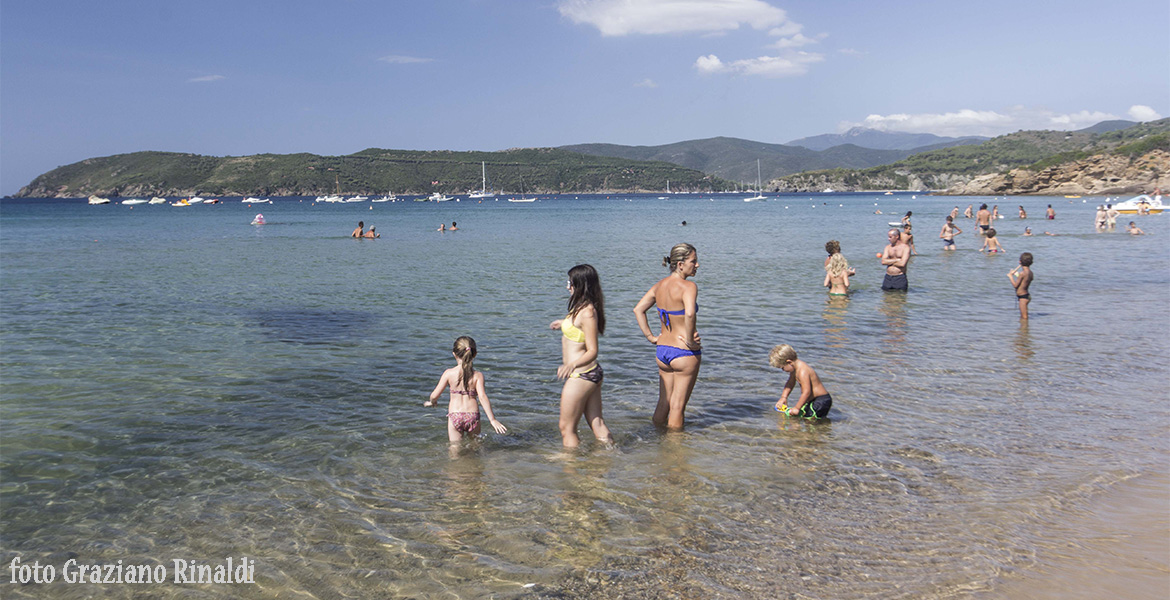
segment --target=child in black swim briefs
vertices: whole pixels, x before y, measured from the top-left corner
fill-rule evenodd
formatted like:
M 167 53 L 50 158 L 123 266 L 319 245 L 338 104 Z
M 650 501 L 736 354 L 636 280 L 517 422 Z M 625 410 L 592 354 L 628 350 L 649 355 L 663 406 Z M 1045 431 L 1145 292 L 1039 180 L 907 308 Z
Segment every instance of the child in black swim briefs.
M 822 419 L 826 417 L 832 405 L 832 399 L 814 370 L 806 363 L 798 359 L 795 349 L 785 343 L 774 347 L 769 354 L 769 364 L 790 374 L 775 409 L 791 416 Z M 798 384 L 802 390 L 796 404 L 790 407 L 786 404 L 790 394 Z

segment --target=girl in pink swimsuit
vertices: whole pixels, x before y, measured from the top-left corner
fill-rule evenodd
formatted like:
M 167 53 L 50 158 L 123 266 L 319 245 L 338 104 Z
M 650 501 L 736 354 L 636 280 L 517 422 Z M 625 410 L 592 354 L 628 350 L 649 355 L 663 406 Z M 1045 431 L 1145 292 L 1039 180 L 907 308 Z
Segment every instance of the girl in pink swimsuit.
M 506 427 L 496 419 L 485 391 L 485 380 L 483 374 L 473 369 L 473 361 L 477 353 L 475 340 L 468 336 L 461 336 L 454 341 L 452 353 L 457 362 L 456 366 L 445 371 L 424 406 L 435 406 L 444 389 L 450 387 L 450 397 L 448 411 L 448 431 L 449 441 L 453 444 L 460 442 L 464 434 L 477 435 L 481 432 L 478 404 L 482 404 L 490 422 L 497 433 L 506 433 Z

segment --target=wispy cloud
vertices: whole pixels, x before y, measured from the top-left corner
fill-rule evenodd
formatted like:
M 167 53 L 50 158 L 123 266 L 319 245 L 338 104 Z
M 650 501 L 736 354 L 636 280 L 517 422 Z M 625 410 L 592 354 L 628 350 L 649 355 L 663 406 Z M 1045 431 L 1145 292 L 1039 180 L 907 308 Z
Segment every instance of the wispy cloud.
M 775 78 L 802 75 L 808 72 L 810 65 L 823 61 L 824 57 L 820 54 L 801 52 L 794 52 L 784 56 L 768 56 L 724 62 L 715 55 L 700 56 L 693 65 L 701 74 L 725 74 L 750 75 Z
M 782 38 L 769 47 L 783 49 L 795 48 L 817 43 L 827 37 L 827 34 L 820 34 L 812 38 L 806 37 L 801 33 L 797 33 L 791 36 Z
M 647 78 L 634 84 L 634 87 L 645 88 L 657 88 L 658 84 L 651 79 Z
M 1133 105 L 1127 112 L 1128 116 L 1134 120 L 1143 122 L 1157 120 L 1163 117 L 1151 107 L 1144 105 Z
M 841 48 L 837 52 L 850 56 L 864 56 L 869 53 L 852 48 Z
M 788 20 L 785 11 L 758 0 L 562 0 L 557 4 L 560 14 L 576 23 L 592 25 L 604 36 L 619 36 L 642 34 L 706 33 L 739 29 L 743 24 L 759 30 L 782 26 Z
M 844 122 L 838 125 L 842 131 L 858 126 L 880 130 L 916 133 L 930 133 L 946 136 L 976 135 L 993 137 L 1019 130 L 1054 130 L 1067 131 L 1085 128 L 1106 120 L 1122 118 L 1109 112 L 1085 110 L 1067 113 L 1059 113 L 1047 109 L 1014 106 L 1000 111 L 965 109 L 943 113 L 920 113 L 914 114 L 900 113 L 885 115 L 870 115 L 860 122 Z M 1129 117 L 1135 120 L 1153 120 L 1161 117 L 1156 111 L 1144 105 L 1135 105 L 1129 109 Z
M 434 62 L 435 59 L 400 55 L 389 55 L 376 59 L 379 61 L 394 64 L 414 64 Z
M 227 78 L 222 75 L 207 75 L 188 79 L 188 82 L 199 83 L 212 82 L 222 80 Z

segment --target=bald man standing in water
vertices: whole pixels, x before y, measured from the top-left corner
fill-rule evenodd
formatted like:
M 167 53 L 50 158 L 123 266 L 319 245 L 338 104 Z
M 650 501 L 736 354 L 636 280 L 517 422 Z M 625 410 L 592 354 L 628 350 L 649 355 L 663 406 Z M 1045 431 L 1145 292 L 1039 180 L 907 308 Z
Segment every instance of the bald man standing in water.
M 908 262 L 910 257 L 909 246 L 903 242 L 899 229 L 894 228 L 889 230 L 888 235 L 889 244 L 885 247 L 883 252 L 876 255 L 881 259 L 881 264 L 886 266 L 886 272 L 881 289 L 888 291 L 894 290 L 901 291 L 908 291 L 908 284 L 906 274 Z

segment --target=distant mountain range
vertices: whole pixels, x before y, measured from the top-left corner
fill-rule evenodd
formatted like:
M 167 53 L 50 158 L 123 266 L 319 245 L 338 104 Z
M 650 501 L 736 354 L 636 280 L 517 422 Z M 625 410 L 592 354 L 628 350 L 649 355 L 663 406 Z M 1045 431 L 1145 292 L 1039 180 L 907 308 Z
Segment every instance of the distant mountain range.
M 918 153 L 950 146 L 980 143 L 988 138 L 945 138 L 928 134 L 902 134 L 865 130 L 868 134 L 855 136 L 847 141 L 815 149 L 789 144 L 775 144 L 728 137 L 718 137 L 654 146 L 629 146 L 597 143 L 563 146 L 559 149 L 591 155 L 669 162 L 708 173 L 726 179 L 754 185 L 757 175 L 756 160 L 760 161 L 763 181 L 805 171 L 838 168 L 861 169 L 892 163 Z M 804 139 L 825 141 L 831 138 L 847 139 L 845 134 L 819 136 Z M 903 147 L 913 138 L 927 143 L 916 146 Z
M 797 139 L 786 143 L 790 146 L 799 146 L 818 151 L 824 150 L 844 144 L 850 144 L 866 148 L 885 150 L 910 150 L 918 152 L 957 145 L 977 144 L 991 138 L 978 136 L 952 137 L 945 137 L 927 133 L 914 133 L 888 132 L 862 127 L 855 127 L 841 134 L 825 134 Z

